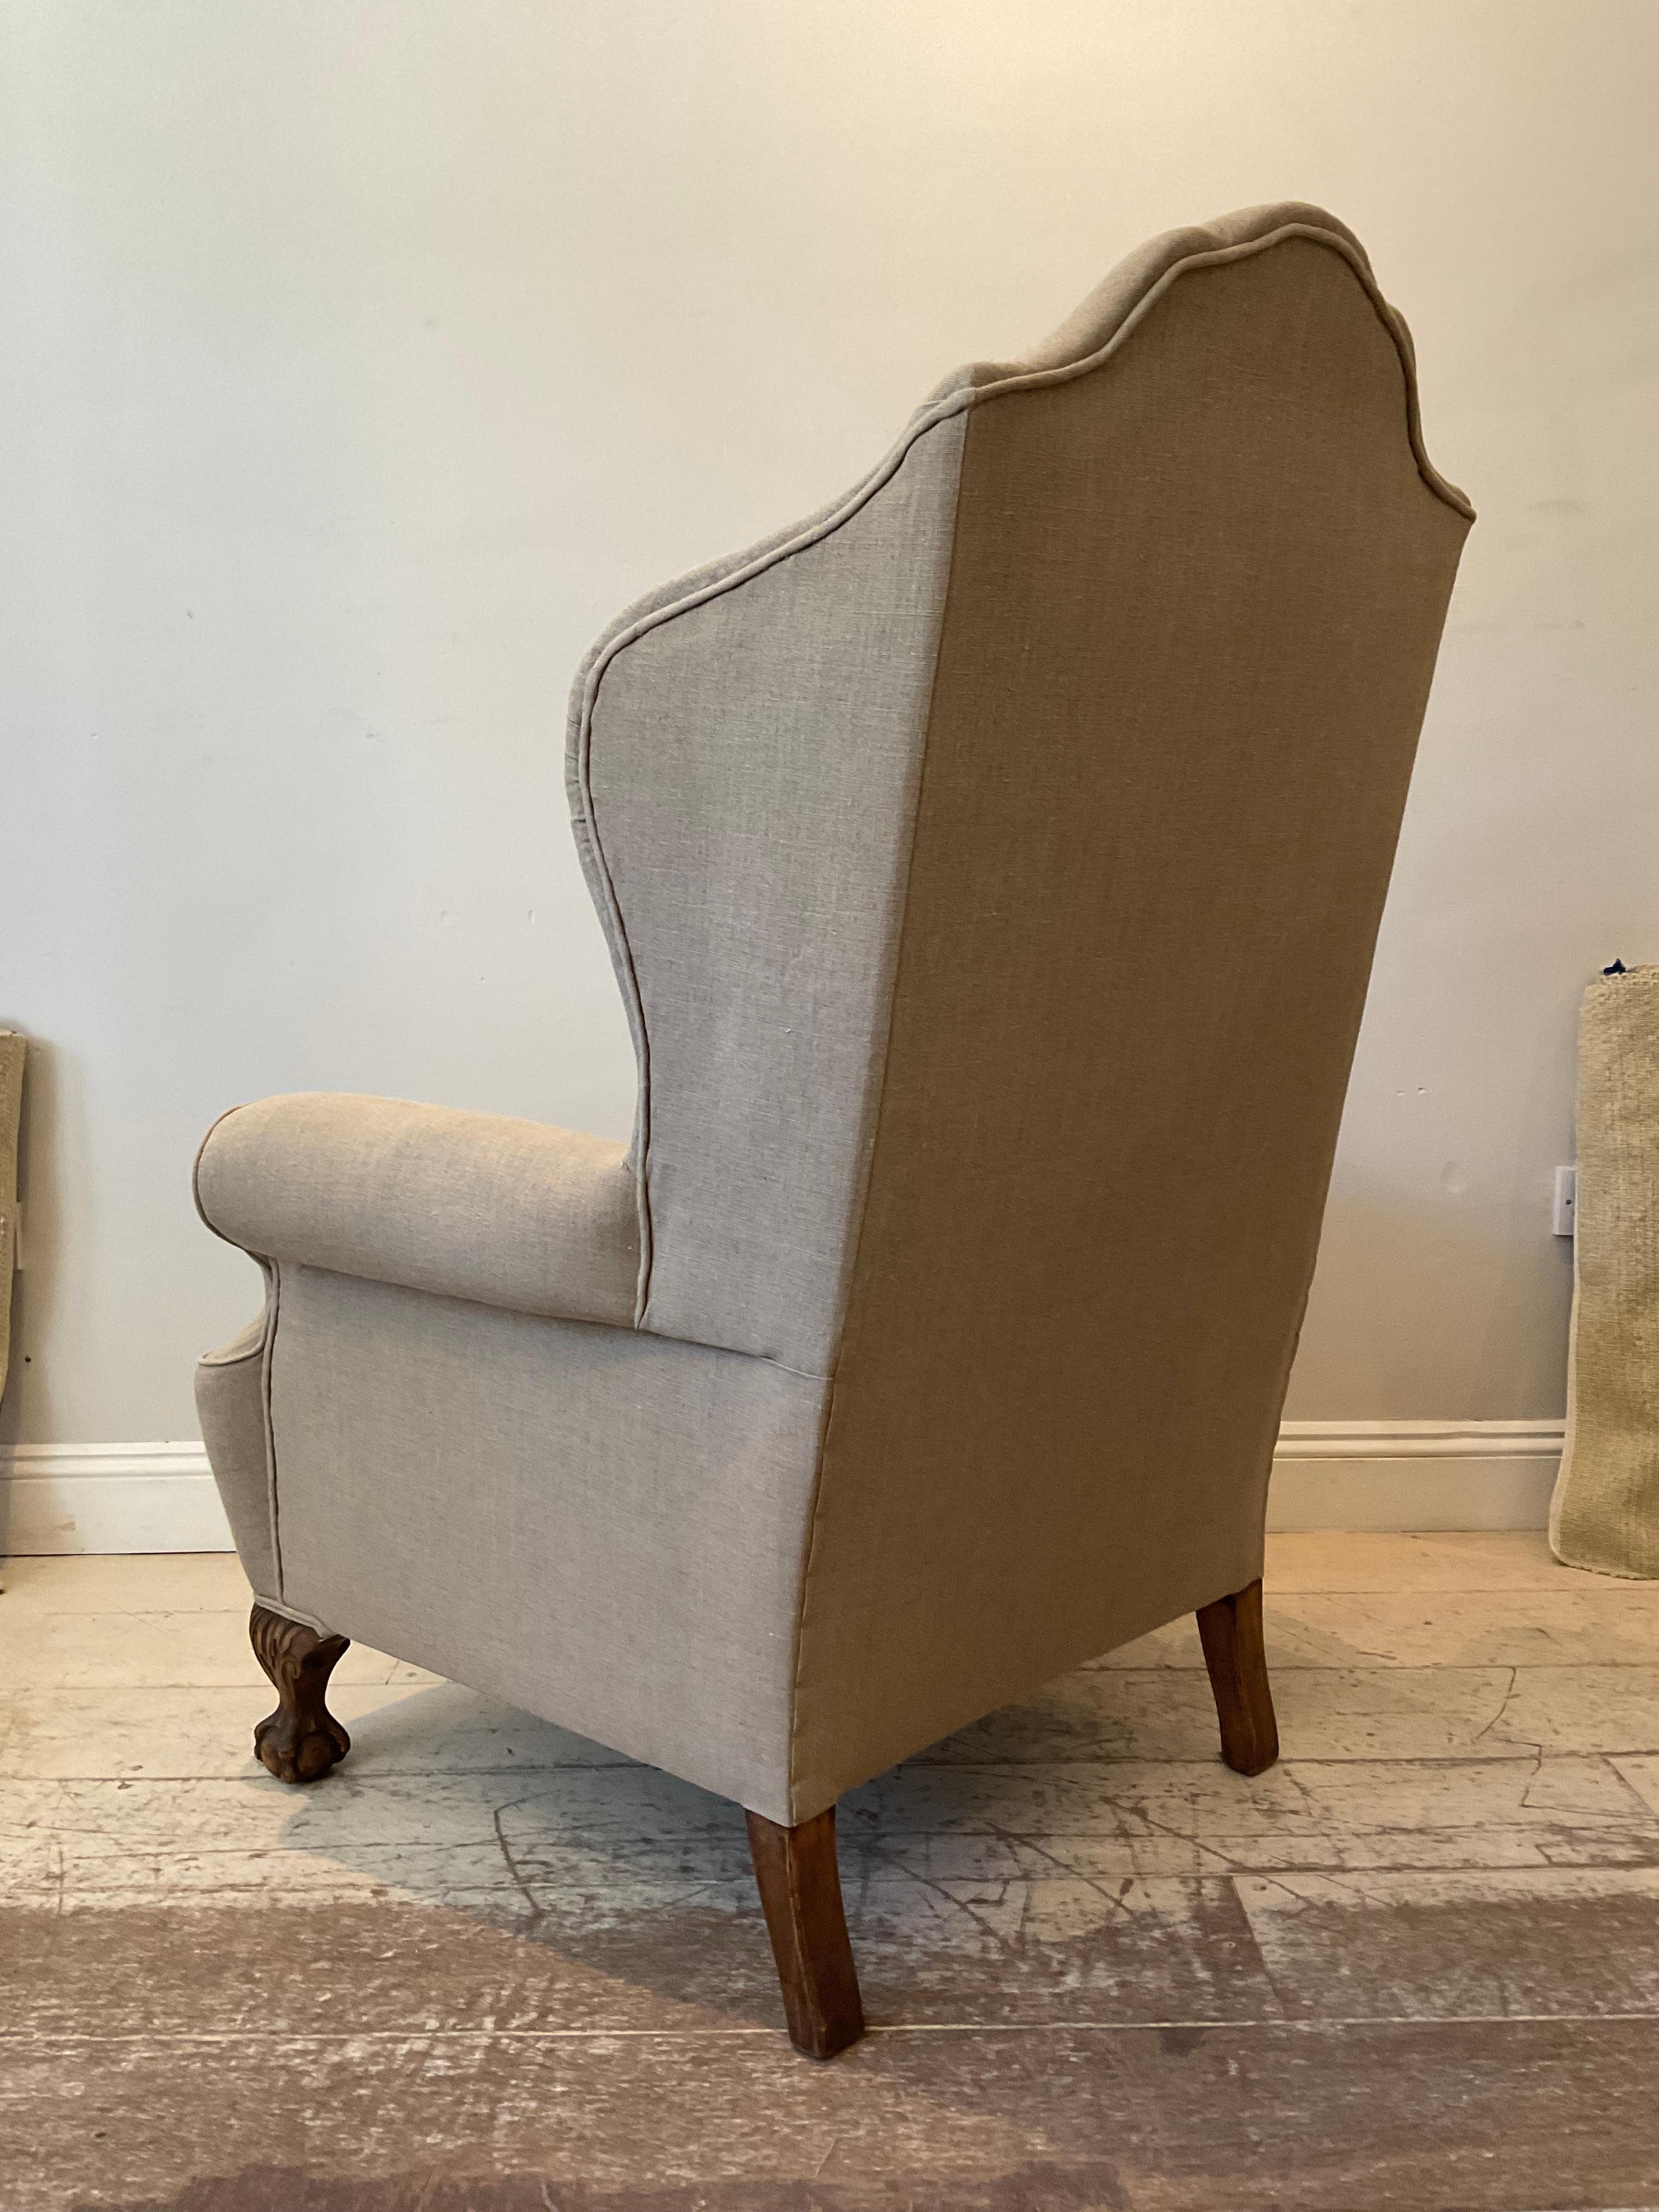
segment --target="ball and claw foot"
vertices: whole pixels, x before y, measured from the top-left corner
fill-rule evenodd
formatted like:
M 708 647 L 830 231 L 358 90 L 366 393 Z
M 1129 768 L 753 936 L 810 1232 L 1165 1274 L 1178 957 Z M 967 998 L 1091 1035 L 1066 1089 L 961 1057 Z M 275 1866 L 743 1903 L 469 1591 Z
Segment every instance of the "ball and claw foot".
M 327 1774 L 350 1750 L 350 1739 L 345 1729 L 328 1712 L 325 1701 L 329 1676 L 349 1644 L 343 1637 L 326 1636 L 255 1603 L 250 1619 L 250 1635 L 255 1656 L 278 1693 L 278 1707 L 254 1729 L 255 1753 L 271 1775 L 287 1784 L 310 1783 Z

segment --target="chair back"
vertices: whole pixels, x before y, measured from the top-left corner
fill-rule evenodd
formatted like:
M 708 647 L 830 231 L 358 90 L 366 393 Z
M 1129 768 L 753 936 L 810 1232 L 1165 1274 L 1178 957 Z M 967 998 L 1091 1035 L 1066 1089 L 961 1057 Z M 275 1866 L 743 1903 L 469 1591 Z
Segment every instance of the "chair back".
M 1317 209 L 1280 205 L 1153 242 L 1025 362 L 977 366 L 946 381 L 866 485 L 808 524 L 633 609 L 590 658 L 572 720 L 576 823 L 635 1019 L 643 1102 L 636 1151 L 652 1253 L 642 1279 L 641 1323 L 833 1376 L 801 1655 L 803 1698 L 817 1669 L 866 1671 L 896 1743 L 921 1711 L 959 1719 L 1114 1639 L 1238 1585 L 1259 1563 L 1265 1487 L 1414 750 L 1470 507 L 1423 453 L 1409 340 L 1349 232 Z

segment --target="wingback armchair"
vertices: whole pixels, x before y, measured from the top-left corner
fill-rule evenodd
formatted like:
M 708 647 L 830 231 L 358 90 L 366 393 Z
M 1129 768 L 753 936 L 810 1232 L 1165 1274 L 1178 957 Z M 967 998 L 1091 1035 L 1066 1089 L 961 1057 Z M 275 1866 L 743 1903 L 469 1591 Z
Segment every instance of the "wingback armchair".
M 257 1748 L 283 1780 L 315 1779 L 349 1747 L 322 1693 L 346 1638 L 362 1638 L 741 1803 L 795 2042 L 828 2057 L 863 2026 L 835 1863 L 834 1805 L 846 1790 L 1054 1675 L 1191 1610 L 1199 1613 L 1228 1762 L 1249 1774 L 1277 1755 L 1259 1595 L 1267 1480 L 1407 779 L 1470 507 L 1425 457 L 1408 337 L 1350 231 L 1317 208 L 1280 204 L 1159 237 L 1124 263 L 1030 356 L 948 376 L 863 483 L 806 520 L 645 596 L 604 633 L 574 684 L 567 751 L 573 830 L 631 1024 L 640 1080 L 631 1143 L 437 1105 L 307 1093 L 238 1107 L 214 1125 L 196 1167 L 202 1217 L 264 1269 L 263 1315 L 198 1370 L 202 1426 L 255 1605 L 253 1641 L 280 1697 Z

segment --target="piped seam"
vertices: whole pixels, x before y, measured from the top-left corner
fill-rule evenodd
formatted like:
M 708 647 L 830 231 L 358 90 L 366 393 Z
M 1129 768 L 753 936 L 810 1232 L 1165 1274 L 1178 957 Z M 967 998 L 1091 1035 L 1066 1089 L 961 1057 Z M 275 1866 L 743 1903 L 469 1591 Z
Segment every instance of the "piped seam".
M 270 1260 L 267 1304 L 267 1322 L 261 1376 L 262 1410 L 266 1458 L 268 1512 L 275 1577 L 278 1596 L 286 1610 L 285 1576 L 281 1534 L 277 1463 L 274 1431 L 272 1373 L 280 1308 L 281 1287 L 280 1266 Z

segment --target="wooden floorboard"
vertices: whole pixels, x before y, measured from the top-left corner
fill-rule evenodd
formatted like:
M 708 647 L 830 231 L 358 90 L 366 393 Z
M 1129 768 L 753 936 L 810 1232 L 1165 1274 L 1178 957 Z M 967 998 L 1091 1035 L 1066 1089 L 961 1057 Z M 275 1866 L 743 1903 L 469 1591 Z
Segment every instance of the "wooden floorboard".
M 842 1875 L 873 2034 L 828 2069 L 789 2051 L 736 1808 L 375 1652 L 354 1651 L 332 1701 L 356 1738 L 349 1763 L 310 1792 L 284 1790 L 247 1757 L 247 1730 L 270 1698 L 245 1647 L 246 1588 L 229 1560 L 17 1560 L 0 1577 L 0 2212 L 750 2212 L 1132 2208 L 1132 2212 L 1648 2212 L 1659 2188 L 1659 1589 L 1569 1573 L 1531 1535 L 1275 1539 L 1267 1614 L 1286 1758 L 1253 1782 L 1221 1766 L 1195 1633 L 1179 1623 L 968 1729 L 843 1801 Z
M 1652 2094 L 1659 2030 L 1650 2020 L 878 2033 L 836 2065 L 807 2072 L 780 2036 L 540 2037 L 514 2033 L 232 2039 L 188 2045 L 165 2037 L 94 2046 L 44 2043 L 22 2061 L 8 2055 L 0 2110 L 26 2109 L 9 2171 L 29 2178 L 12 2203 L 108 2212 L 518 2212 L 518 2208 L 1078 2208 L 1247 2212 L 1391 2212 L 1403 2205 L 1504 2212 L 1649 2204 L 1659 2162 L 1659 2117 Z

